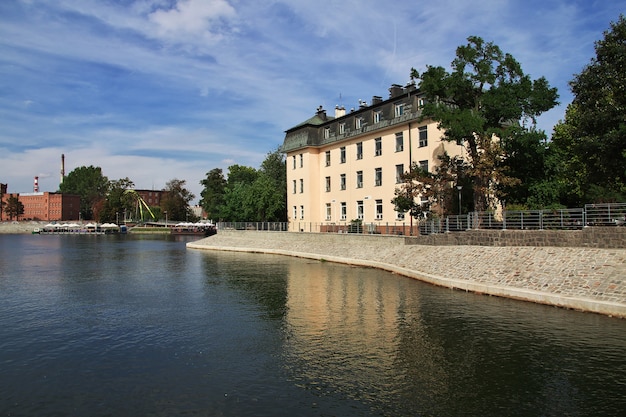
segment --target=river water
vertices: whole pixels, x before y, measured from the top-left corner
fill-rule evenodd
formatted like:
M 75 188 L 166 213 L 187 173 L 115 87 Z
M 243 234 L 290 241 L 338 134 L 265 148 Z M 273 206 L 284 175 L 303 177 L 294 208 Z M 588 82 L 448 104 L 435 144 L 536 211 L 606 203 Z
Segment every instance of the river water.
M 626 410 L 626 320 L 443 289 L 382 271 L 271 255 L 209 252 L 185 249 L 185 241 L 161 236 L 136 236 L 0 235 L 0 416 L 544 416 L 619 416 Z

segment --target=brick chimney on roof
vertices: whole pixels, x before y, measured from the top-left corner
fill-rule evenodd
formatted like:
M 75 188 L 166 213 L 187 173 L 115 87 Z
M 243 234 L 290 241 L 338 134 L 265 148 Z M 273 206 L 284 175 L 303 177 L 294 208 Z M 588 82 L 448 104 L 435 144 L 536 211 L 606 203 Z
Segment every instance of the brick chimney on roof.
M 323 106 L 320 105 L 317 109 L 315 114 L 323 120 L 327 120 L 326 110 L 323 109 Z

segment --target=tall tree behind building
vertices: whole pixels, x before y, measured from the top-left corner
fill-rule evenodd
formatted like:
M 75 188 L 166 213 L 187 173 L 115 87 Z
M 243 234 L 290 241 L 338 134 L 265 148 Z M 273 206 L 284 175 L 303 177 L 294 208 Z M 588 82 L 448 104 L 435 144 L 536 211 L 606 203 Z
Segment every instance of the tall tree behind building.
M 565 194 L 564 199 L 567 205 L 578 205 L 586 203 L 626 201 L 626 19 L 622 14 L 617 22 L 611 23 L 610 30 L 604 32 L 604 38 L 595 43 L 596 57 L 569 83 L 575 98 L 566 111 L 565 120 L 555 126 L 551 147 L 560 157 L 560 162 L 563 166 L 561 179 Z
M 438 122 L 445 135 L 445 140 L 454 141 L 465 146 L 468 155 L 467 172 L 459 173 L 471 177 L 474 194 L 474 210 L 481 211 L 489 208 L 497 196 L 497 185 L 512 185 L 521 180 L 507 175 L 505 150 L 503 143 L 516 138 L 535 127 L 538 116 L 556 105 L 558 96 L 555 88 L 551 88 L 544 77 L 534 80 L 523 72 L 520 64 L 509 54 L 503 53 L 498 46 L 475 36 L 470 36 L 466 45 L 457 47 L 456 56 L 451 65 L 452 72 L 448 72 L 442 67 L 428 66 L 425 72 L 419 73 L 413 68 L 411 76 L 419 82 L 418 88 L 427 96 L 423 111 L 423 118 L 429 118 Z

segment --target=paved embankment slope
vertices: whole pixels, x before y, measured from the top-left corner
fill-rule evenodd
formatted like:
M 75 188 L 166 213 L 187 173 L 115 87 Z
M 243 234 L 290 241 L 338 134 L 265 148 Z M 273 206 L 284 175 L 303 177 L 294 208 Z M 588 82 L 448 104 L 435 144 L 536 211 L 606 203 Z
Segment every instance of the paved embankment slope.
M 626 249 L 607 249 L 576 247 L 546 247 L 448 246 L 406 245 L 403 237 L 367 235 L 240 231 L 220 230 L 217 235 L 186 244 L 193 249 L 254 252 L 286 255 L 380 268 L 437 285 L 480 293 L 535 302 L 626 318 Z

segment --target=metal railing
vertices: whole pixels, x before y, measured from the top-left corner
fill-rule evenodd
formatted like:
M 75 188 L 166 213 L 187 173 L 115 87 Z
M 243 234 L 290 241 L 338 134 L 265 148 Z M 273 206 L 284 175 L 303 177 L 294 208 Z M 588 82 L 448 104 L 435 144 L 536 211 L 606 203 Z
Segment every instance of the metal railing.
M 508 210 L 500 212 L 473 212 L 466 214 L 409 222 L 405 221 L 399 222 L 326 222 L 322 223 L 304 222 L 218 222 L 218 229 L 279 231 L 293 231 L 317 233 L 345 233 L 368 234 L 399 235 L 411 236 L 420 234 L 424 235 L 440 233 L 456 232 L 474 229 L 491 230 L 578 230 L 588 226 L 626 226 L 626 203 L 609 203 L 605 204 L 590 204 L 582 208 L 546 210 Z

